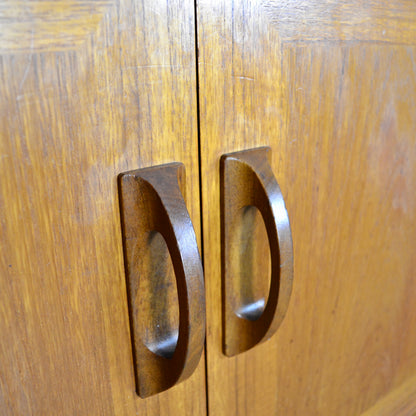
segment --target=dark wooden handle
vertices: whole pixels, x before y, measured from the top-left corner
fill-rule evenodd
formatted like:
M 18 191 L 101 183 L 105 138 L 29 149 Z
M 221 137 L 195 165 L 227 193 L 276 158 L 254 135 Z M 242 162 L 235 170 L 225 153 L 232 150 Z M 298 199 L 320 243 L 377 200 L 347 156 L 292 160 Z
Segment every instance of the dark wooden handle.
M 178 162 L 165 165 L 142 169 L 121 174 L 119 178 L 120 201 L 127 284 L 137 391 L 142 398 L 164 391 L 190 376 L 197 366 L 204 346 L 205 328 L 205 302 L 203 272 L 194 230 L 180 188 L 184 186 L 185 174 L 184 166 Z M 146 256 L 150 256 L 152 236 L 159 234 L 163 237 L 170 255 L 176 280 L 179 314 L 178 334 L 167 333 L 158 337 L 151 346 L 146 340 L 147 333 L 161 328 L 152 328 L 151 322 L 143 322 L 139 313 L 141 301 L 148 295 L 156 299 L 155 309 L 170 308 L 170 304 L 163 304 L 163 291 L 168 288 L 162 284 L 156 286 L 141 279 L 151 279 L 149 271 L 142 265 L 146 263 Z M 153 293 L 140 293 L 139 287 L 154 287 Z M 160 315 L 160 309 L 153 312 Z
M 223 350 L 225 355 L 232 356 L 247 350 L 271 337 L 275 332 L 282 321 L 287 309 L 292 288 L 293 270 L 293 253 L 291 232 L 288 215 L 280 189 L 269 163 L 270 148 L 266 147 L 256 149 L 227 154 L 221 157 L 221 202 L 222 224 L 222 289 L 223 303 Z M 271 269 L 270 289 L 266 306 L 260 302 L 245 305 L 239 310 L 247 312 L 238 313 L 235 309 L 235 285 L 233 280 L 242 278 L 233 274 L 231 265 L 233 252 L 231 246 L 234 239 L 233 235 L 237 232 L 235 219 L 242 210 L 253 206 L 259 210 L 265 224 L 270 249 Z

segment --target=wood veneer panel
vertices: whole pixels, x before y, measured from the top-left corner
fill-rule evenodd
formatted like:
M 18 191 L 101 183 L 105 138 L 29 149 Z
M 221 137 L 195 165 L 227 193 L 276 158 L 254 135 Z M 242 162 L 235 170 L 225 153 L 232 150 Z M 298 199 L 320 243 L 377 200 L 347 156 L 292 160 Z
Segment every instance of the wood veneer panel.
M 384 397 L 379 400 L 376 404 L 362 414 L 361 416 L 416 416 L 416 377 L 408 379 L 408 380 L 397 388 L 390 392 Z
M 414 248 L 416 244 L 416 117 L 415 45 L 406 34 L 415 32 L 416 5 L 412 2 L 366 2 L 371 17 L 356 25 L 348 24 L 355 2 L 336 2 L 339 13 L 326 20 L 327 30 L 321 30 L 299 12 L 299 2 L 228 1 L 214 2 L 199 0 L 198 5 L 198 25 L 202 192 L 204 231 L 204 259 L 207 295 L 207 363 L 210 413 L 214 415 L 357 415 L 416 373 L 416 311 L 414 304 L 416 285 Z M 272 167 L 283 194 L 291 223 L 294 247 L 294 279 L 292 296 L 286 317 L 273 339 L 231 359 L 222 354 L 221 324 L 220 215 L 219 160 L 223 153 L 269 145 L 272 149 Z M 387 36 L 382 42 L 373 24 L 383 22 Z M 288 36 L 289 22 L 293 33 L 314 34 L 301 40 Z M 300 4 L 309 8 L 318 2 L 305 1 Z M 407 15 L 407 19 L 398 19 L 396 9 Z M 329 14 L 319 15 L 322 7 L 314 11 L 321 20 Z M 279 13 L 269 14 L 278 3 Z
M 35 1 L 24 7 L 25 13 L 10 17 L 12 11 L 22 11 L 22 1 L 12 1 L 0 8 L 8 28 L 0 39 L 0 128 L 0 199 L 1 221 L 0 288 L 0 414 L 5 415 L 154 415 L 205 414 L 205 380 L 203 359 L 189 380 L 171 390 L 145 400 L 136 396 L 132 358 L 116 176 L 123 171 L 175 161 L 185 163 L 187 206 L 198 237 L 200 228 L 194 32 L 194 6 L 192 1 L 123 1 L 61 1 L 45 9 L 45 1 Z M 19 28 L 19 21 L 33 32 L 33 36 L 5 36 Z

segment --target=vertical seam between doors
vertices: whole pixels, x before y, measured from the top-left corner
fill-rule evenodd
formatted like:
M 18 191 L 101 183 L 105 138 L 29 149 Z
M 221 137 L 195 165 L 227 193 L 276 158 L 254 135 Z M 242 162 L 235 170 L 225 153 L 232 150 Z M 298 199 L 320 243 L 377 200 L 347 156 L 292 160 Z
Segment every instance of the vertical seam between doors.
M 203 268 L 204 270 L 204 236 L 203 213 L 202 175 L 202 165 L 201 160 L 202 156 L 201 145 L 201 134 L 200 111 L 200 91 L 199 84 L 200 86 L 199 71 L 199 59 L 198 36 L 198 7 L 197 0 L 194 0 L 194 23 L 195 45 L 195 59 L 196 81 L 196 100 L 197 122 L 198 152 L 199 179 L 200 201 L 200 215 L 201 249 L 201 259 Z M 206 336 L 205 338 L 204 348 L 205 354 L 204 353 L 205 369 L 205 387 L 206 409 L 207 416 L 209 415 L 209 400 L 208 377 L 207 352 L 207 347 Z M 204 281 L 205 279 L 205 272 L 204 274 Z

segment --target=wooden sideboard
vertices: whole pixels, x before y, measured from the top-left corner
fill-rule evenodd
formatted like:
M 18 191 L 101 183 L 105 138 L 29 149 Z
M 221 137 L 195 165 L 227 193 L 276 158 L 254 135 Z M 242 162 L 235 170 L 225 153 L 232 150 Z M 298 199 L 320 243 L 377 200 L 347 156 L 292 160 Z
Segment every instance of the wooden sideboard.
M 416 410 L 416 78 L 416 3 L 404 0 L 284 1 L 195 1 L 71 0 L 22 2 L 0 1 L 0 205 L 1 209 L 0 300 L 0 414 L 5 415 L 240 415 L 244 416 L 277 415 L 413 415 Z M 143 399 L 136 396 L 124 266 L 117 179 L 121 172 L 172 162 L 183 162 L 186 172 L 185 199 L 203 260 L 206 292 L 206 349 L 196 370 L 190 378 L 165 392 Z M 292 229 L 294 256 L 293 290 L 285 320 L 270 340 L 232 358 L 222 354 L 220 176 L 219 165 L 222 154 L 269 145 L 272 151 L 271 166 L 286 202 Z M 265 271 L 255 268 L 260 280 Z

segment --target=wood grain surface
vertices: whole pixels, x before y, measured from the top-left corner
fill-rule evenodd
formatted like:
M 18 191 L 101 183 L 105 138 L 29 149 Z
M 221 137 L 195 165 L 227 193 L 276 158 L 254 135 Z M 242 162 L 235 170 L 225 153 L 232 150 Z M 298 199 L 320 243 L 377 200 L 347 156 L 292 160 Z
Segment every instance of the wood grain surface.
M 412 377 L 397 388 L 390 392 L 373 406 L 362 414 L 362 416 L 416 416 L 416 377 Z
M 204 233 L 204 260 L 207 296 L 207 355 L 209 412 L 214 415 L 329 415 L 358 415 L 416 374 L 416 310 L 414 306 L 416 295 L 415 257 L 416 235 L 416 117 L 416 56 L 413 42 L 400 33 L 415 32 L 415 2 L 366 2 L 370 15 L 379 13 L 378 4 L 383 5 L 385 16 L 396 29 L 384 43 L 362 33 L 373 33 L 373 19 L 365 19 L 357 26 L 346 28 L 344 16 L 328 20 L 332 33 L 349 33 L 358 39 L 353 42 L 336 37 L 337 43 L 327 39 L 316 25 L 317 41 L 307 37 L 301 42 L 281 39 L 267 11 L 268 5 L 275 7 L 277 2 L 249 1 L 215 2 L 200 0 L 198 4 L 198 27 L 202 190 Z M 222 354 L 221 321 L 220 215 L 219 162 L 222 154 L 264 145 L 272 147 L 272 168 L 283 193 L 290 219 L 294 246 L 294 278 L 292 295 L 287 315 L 273 339 L 230 359 Z M 304 22 L 296 12 L 295 2 L 280 2 L 281 15 L 274 14 L 279 23 L 288 15 L 299 33 L 305 33 Z M 396 6 L 402 8 L 410 19 L 398 19 L 395 14 Z M 339 10 L 348 9 L 356 2 L 339 1 Z
M 88 39 L 88 35 L 94 34 L 98 25 L 103 19 L 110 6 L 115 4 L 115 0 L 100 0 L 96 1 L 86 0 L 52 0 L 18 1 L 0 0 L 0 54 L 32 53 L 36 52 L 49 51 L 75 50 Z
M 0 208 L 1 212 L 0 243 L 0 415 L 168 415 L 205 414 L 205 380 L 203 359 L 190 379 L 168 391 L 144 400 L 136 396 L 129 325 L 117 188 L 117 174 L 128 170 L 175 161 L 183 162 L 187 171 L 186 192 L 189 196 L 188 209 L 199 240 L 200 227 L 195 63 L 194 4 L 189 1 L 136 1 L 123 0 L 105 8 L 96 26 L 88 25 L 89 36 L 72 51 L 51 49 L 0 55 Z M 9 1 L 9 6 L 23 7 L 21 1 Z M 29 7 L 42 6 L 43 1 L 35 1 Z M 44 21 L 34 16 L 34 27 Z M 51 29 L 47 36 L 53 39 L 57 32 Z M 83 2 L 93 10 L 95 2 Z
M 261 4 L 260 13 L 265 13 L 270 26 L 270 30 L 277 30 L 282 42 L 295 42 L 302 43 L 326 41 L 335 42 L 351 42 L 358 41 L 384 43 L 404 44 L 411 45 L 415 43 L 416 33 L 416 10 L 411 0 L 369 0 L 365 1 L 359 0 L 328 0 L 324 1 L 316 0 L 262 0 Z

